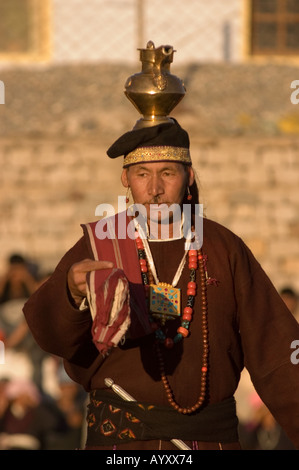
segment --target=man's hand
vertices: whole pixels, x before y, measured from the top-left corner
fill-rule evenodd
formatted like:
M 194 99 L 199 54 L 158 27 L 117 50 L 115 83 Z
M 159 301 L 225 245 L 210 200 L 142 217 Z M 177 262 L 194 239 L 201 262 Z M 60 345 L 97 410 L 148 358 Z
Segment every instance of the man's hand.
M 104 269 L 109 269 L 113 268 L 113 263 L 109 261 L 97 261 L 90 259 L 86 259 L 74 264 L 73 264 L 69 270 L 68 275 L 68 285 L 70 293 L 73 299 L 77 306 L 81 306 L 80 305 L 84 297 L 86 297 L 86 277 L 87 273 L 92 271 Z

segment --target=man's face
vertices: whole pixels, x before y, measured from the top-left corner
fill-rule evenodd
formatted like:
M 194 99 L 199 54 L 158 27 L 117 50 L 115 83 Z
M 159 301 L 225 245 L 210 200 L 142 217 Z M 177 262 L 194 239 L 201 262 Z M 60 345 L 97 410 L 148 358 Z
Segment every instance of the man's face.
M 136 204 L 141 204 L 145 206 L 148 220 L 150 220 L 151 206 L 161 204 L 165 204 L 169 207 L 174 204 L 181 205 L 187 186 L 190 186 L 194 180 L 194 174 L 192 168 L 186 166 L 180 163 L 172 162 L 151 162 L 153 163 L 136 164 L 124 169 L 122 175 L 122 182 L 125 187 L 130 187 L 133 199 Z

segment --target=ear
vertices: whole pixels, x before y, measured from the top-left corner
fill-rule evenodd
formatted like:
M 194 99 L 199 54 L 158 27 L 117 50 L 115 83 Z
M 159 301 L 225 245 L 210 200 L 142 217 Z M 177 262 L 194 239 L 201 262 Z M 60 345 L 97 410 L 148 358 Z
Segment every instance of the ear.
M 127 188 L 129 187 L 128 177 L 127 173 L 127 169 L 126 168 L 122 170 L 121 179 L 121 181 L 124 187 Z
M 188 186 L 190 186 L 194 183 L 195 177 L 194 171 L 192 167 L 188 167 Z

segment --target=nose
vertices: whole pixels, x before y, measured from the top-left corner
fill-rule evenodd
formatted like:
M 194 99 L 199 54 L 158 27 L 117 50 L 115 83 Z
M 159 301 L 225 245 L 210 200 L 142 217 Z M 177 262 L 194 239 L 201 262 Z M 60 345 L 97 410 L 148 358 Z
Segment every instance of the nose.
M 158 176 L 160 175 L 153 175 L 150 180 L 149 183 L 148 191 L 150 195 L 151 196 L 156 198 L 158 197 L 164 193 L 164 187 L 162 179 Z

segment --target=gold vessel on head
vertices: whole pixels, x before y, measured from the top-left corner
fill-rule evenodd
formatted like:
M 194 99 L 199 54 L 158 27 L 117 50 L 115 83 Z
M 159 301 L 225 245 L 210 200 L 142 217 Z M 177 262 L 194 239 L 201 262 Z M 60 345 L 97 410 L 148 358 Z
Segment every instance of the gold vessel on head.
M 186 89 L 181 79 L 170 73 L 170 65 L 173 60 L 174 49 L 171 45 L 166 45 L 155 48 L 154 42 L 148 41 L 146 49 L 138 49 L 140 52 L 140 59 L 142 63 L 142 71 L 133 75 L 128 78 L 125 85 L 125 94 L 139 112 L 143 117 L 136 122 L 134 129 L 155 125 L 172 120 L 168 116 L 185 95 Z

